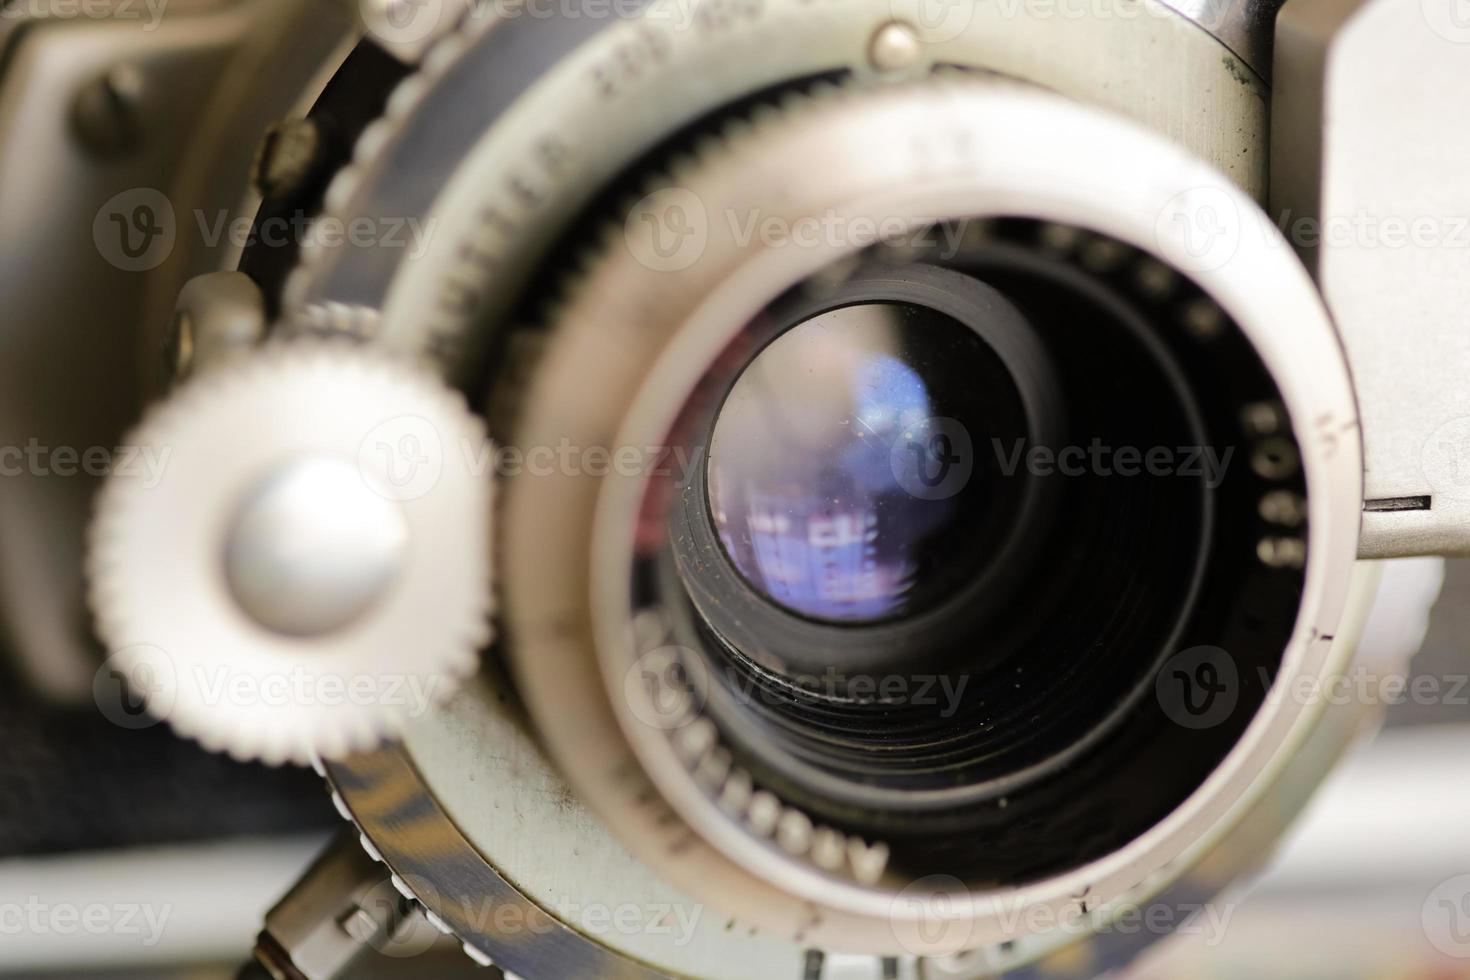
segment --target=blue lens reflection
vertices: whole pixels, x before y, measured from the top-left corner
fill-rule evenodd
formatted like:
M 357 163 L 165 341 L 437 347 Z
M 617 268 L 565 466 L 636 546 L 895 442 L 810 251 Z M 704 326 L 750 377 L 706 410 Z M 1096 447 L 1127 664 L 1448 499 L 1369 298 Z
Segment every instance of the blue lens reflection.
M 965 367 L 965 352 L 981 349 L 972 332 L 952 321 L 915 323 L 938 315 L 899 304 L 873 303 L 833 310 L 792 328 L 764 349 L 739 377 L 722 408 L 713 433 L 708 469 L 711 512 L 724 548 L 741 575 L 768 598 L 808 618 L 842 622 L 879 620 L 911 611 L 922 596 L 926 568 L 935 564 L 935 552 L 953 545 L 935 543 L 973 501 L 971 494 L 925 491 L 956 462 L 954 442 L 936 420 L 948 407 L 942 392 Z

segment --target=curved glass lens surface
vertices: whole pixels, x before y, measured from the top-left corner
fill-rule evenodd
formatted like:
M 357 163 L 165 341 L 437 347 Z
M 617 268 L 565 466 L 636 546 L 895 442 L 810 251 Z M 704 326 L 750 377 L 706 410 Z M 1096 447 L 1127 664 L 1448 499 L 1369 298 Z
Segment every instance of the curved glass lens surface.
M 1016 390 L 996 356 L 971 329 L 937 311 L 906 303 L 863 303 L 825 312 L 791 328 L 763 349 L 738 378 L 720 410 L 712 435 L 708 468 L 709 504 L 718 535 L 735 569 L 766 599 L 807 618 L 844 623 L 864 623 L 907 615 L 943 601 L 984 560 L 982 528 L 994 523 L 997 495 L 992 476 L 976 465 L 976 450 L 989 451 L 992 435 L 1024 425 Z

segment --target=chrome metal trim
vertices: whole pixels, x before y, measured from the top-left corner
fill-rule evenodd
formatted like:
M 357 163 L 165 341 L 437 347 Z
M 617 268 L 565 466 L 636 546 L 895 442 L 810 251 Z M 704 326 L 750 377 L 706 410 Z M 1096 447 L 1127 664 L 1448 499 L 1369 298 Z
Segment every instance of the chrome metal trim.
M 1204 30 L 1232 52 L 1263 80 L 1269 83 L 1273 76 L 1273 51 L 1276 17 L 1286 0 L 1159 0 Z

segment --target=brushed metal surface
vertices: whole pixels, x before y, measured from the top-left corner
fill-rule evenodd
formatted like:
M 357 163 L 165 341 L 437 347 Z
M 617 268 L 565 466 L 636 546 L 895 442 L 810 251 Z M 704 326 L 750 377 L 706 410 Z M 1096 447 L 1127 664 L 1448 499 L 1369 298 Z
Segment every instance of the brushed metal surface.
M 1272 214 L 1284 218 L 1291 238 L 1313 270 L 1336 321 L 1354 374 L 1366 445 L 1362 557 L 1470 553 L 1470 299 L 1470 127 L 1465 126 L 1464 95 L 1470 88 L 1470 21 L 1457 14 L 1456 0 L 1366 0 L 1290 0 L 1279 19 L 1272 147 Z M 1413 498 L 1428 498 L 1413 508 L 1393 505 Z

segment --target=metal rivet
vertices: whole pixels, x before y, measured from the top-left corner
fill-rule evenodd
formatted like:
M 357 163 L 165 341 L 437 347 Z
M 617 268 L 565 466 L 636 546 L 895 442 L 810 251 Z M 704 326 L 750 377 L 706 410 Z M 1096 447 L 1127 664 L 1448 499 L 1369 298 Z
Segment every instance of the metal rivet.
M 1214 302 L 1206 298 L 1201 298 L 1190 303 L 1183 311 L 1183 323 L 1187 331 L 1197 339 L 1206 340 L 1214 338 L 1222 332 L 1224 325 L 1224 314 Z
M 875 34 L 869 46 L 869 59 L 875 69 L 885 72 L 899 71 L 913 66 L 922 59 L 923 45 L 913 28 L 905 23 L 894 21 L 883 25 Z
M 1284 527 L 1299 527 L 1306 519 L 1306 503 L 1300 494 L 1286 490 L 1276 490 L 1265 495 L 1261 500 L 1259 506 L 1260 516 L 1267 522 Z
M 1082 231 L 1074 226 L 1054 223 L 1049 223 L 1042 226 L 1040 233 L 1040 243 L 1049 250 L 1060 253 L 1070 253 L 1080 246 L 1084 237 Z
M 1130 253 L 1128 247 L 1111 239 L 1103 238 L 1093 238 L 1084 245 L 1081 254 L 1081 262 L 1086 269 L 1097 274 L 1106 274 L 1116 271 L 1125 263 Z
M 254 164 L 252 179 L 257 190 L 265 197 L 278 197 L 289 196 L 299 191 L 316 171 L 322 150 L 323 142 L 321 130 L 316 121 L 308 118 L 284 120 L 270 127 L 260 145 Z
M 1259 542 L 1257 552 L 1261 562 L 1271 568 L 1280 568 L 1301 569 L 1306 565 L 1306 543 L 1299 538 L 1279 537 L 1266 537 Z
M 182 379 L 228 357 L 253 349 L 263 338 L 266 328 L 265 300 L 257 285 L 245 274 L 234 271 L 219 271 L 196 276 L 182 287 L 176 305 L 164 354 L 166 370 L 175 378 Z
M 1278 405 L 1271 402 L 1257 402 L 1246 405 L 1241 415 L 1241 423 L 1248 435 L 1255 436 L 1268 436 L 1278 434 L 1285 424 L 1284 410 Z
M 1176 286 L 1177 278 L 1172 269 L 1157 260 L 1146 258 L 1140 262 L 1136 272 L 1136 280 L 1141 291 L 1148 297 L 1155 300 L 1166 299 Z
M 1274 438 L 1265 441 L 1258 445 L 1252 455 L 1252 469 L 1263 479 L 1278 480 L 1285 479 L 1295 475 L 1299 467 L 1299 455 L 1293 443 L 1286 439 Z
M 139 112 L 139 102 L 144 90 L 143 76 L 136 67 L 126 65 L 116 67 L 91 81 L 78 92 L 72 108 L 72 121 L 77 137 L 92 151 L 105 157 L 125 153 L 141 143 L 142 129 Z

